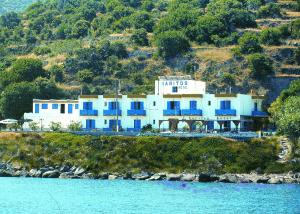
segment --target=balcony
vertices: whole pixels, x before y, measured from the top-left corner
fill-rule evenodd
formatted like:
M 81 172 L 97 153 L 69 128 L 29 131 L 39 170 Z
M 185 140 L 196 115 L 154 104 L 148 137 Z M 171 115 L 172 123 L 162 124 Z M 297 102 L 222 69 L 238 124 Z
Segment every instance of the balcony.
M 80 110 L 80 116 L 98 116 L 98 110 Z
M 258 111 L 252 111 L 252 116 L 255 117 L 268 117 L 268 114 L 266 112 Z
M 127 128 L 127 131 L 130 132 L 141 132 L 141 128 Z
M 232 109 L 218 109 L 216 110 L 215 111 L 215 115 L 218 116 L 236 116 L 236 110 Z
M 163 112 L 164 117 L 165 116 L 181 116 L 181 110 L 169 109 L 165 110 Z
M 185 109 L 181 110 L 181 115 L 184 116 L 201 116 L 203 115 L 202 110 L 198 109 Z
M 130 109 L 132 110 L 128 110 L 127 113 L 128 116 L 146 116 L 146 110 L 138 110 Z
M 118 113 L 118 116 L 121 116 L 122 115 L 122 111 L 121 110 L 117 110 L 116 109 L 112 110 L 104 110 L 103 113 L 104 116 L 116 116 Z

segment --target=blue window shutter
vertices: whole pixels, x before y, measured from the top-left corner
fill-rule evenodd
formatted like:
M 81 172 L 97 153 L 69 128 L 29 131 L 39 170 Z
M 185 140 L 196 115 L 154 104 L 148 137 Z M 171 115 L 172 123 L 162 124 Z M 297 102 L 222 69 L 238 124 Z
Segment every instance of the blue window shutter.
M 39 113 L 39 104 L 35 104 L 35 113 Z
M 177 110 L 180 109 L 180 101 L 175 101 L 175 107 Z
M 220 106 L 222 110 L 225 109 L 225 101 L 221 101 Z
M 134 102 L 131 102 L 131 110 L 132 110 L 136 109 L 134 108 L 135 106 L 134 107 Z
M 95 120 L 90 121 L 92 122 L 92 129 L 95 129 Z
M 193 109 L 197 109 L 197 101 L 190 101 L 190 109 L 195 110 Z
M 141 120 L 137 120 L 137 128 L 140 129 L 141 127 Z
M 86 129 L 90 129 L 90 123 L 89 122 L 91 121 L 87 120 L 86 121 Z
M 73 104 L 68 104 L 68 113 L 71 114 L 72 114 L 73 110 Z
M 140 102 L 140 109 L 143 110 L 144 110 L 144 102 Z
M 75 104 L 75 109 L 79 109 L 79 104 Z
M 87 110 L 87 103 L 85 102 L 83 102 L 83 110 Z
M 254 106 L 254 111 L 258 111 L 258 105 L 255 101 Z
M 226 105 L 225 109 L 231 109 L 231 101 L 226 101 Z
M 171 109 L 171 102 L 169 100 L 167 103 L 167 108 L 168 110 Z

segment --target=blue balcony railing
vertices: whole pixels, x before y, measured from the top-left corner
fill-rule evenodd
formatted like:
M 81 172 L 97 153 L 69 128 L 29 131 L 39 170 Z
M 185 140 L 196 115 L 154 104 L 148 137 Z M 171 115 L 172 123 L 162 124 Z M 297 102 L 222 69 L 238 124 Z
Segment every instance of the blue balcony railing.
M 128 116 L 146 116 L 146 110 L 128 110 L 127 113 Z
M 177 110 L 167 109 L 168 110 L 164 110 L 163 113 L 164 116 L 180 116 L 181 114 L 181 110 Z
M 140 132 L 141 130 L 141 128 L 127 128 L 127 131 L 130 132 Z
M 181 115 L 184 116 L 201 116 L 203 115 L 202 110 L 198 109 L 185 109 L 181 110 Z
M 121 116 L 122 115 L 122 111 L 120 110 L 115 110 L 117 109 L 113 110 L 104 110 L 103 113 L 104 116 L 116 116 L 118 113 L 118 116 Z
M 258 111 L 252 111 L 252 116 L 255 117 L 268 117 L 268 114 L 266 112 Z
M 80 116 L 98 116 L 98 110 L 80 110 Z
M 216 110 L 215 111 L 215 115 L 218 116 L 236 116 L 236 110 L 232 109 L 218 109 Z

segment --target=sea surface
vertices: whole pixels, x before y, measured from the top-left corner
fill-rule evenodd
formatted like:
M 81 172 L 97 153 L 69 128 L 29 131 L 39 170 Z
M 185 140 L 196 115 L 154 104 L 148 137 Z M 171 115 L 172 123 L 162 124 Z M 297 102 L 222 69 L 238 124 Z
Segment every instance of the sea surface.
M 275 185 L 251 184 L 198 183 L 168 182 L 164 181 L 158 182 L 116 180 L 112 181 L 104 180 L 72 180 L 50 179 L 16 178 L 0 178 L 0 213 L 7 214 L 31 213 L 35 214 L 74 214 L 106 213 L 111 214 L 115 213 L 134 214 L 153 213 L 157 214 L 202 213 L 208 214 L 211 213 L 263 213 L 261 214 L 272 213 L 281 214 L 291 213 L 300 214 L 300 185 Z

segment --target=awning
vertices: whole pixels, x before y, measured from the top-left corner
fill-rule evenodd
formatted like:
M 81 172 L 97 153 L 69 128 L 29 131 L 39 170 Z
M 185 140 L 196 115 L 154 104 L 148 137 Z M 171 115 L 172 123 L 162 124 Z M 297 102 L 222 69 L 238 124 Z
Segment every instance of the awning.
M 18 120 L 12 119 L 6 119 L 1 121 L 0 120 L 0 124 L 14 124 L 18 123 Z

